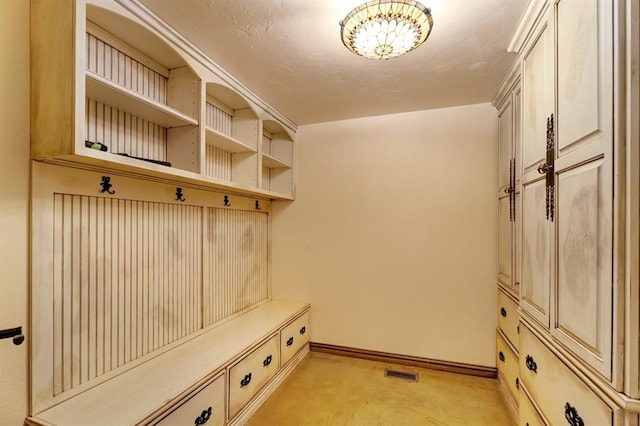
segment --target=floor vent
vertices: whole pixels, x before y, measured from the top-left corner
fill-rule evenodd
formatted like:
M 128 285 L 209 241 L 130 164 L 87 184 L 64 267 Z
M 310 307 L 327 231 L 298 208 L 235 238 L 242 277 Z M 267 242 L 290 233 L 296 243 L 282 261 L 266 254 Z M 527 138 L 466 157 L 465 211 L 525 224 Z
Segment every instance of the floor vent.
M 409 381 L 416 382 L 418 381 L 418 375 L 417 373 L 401 371 L 386 369 L 385 372 L 385 377 L 390 377 L 397 378 Z

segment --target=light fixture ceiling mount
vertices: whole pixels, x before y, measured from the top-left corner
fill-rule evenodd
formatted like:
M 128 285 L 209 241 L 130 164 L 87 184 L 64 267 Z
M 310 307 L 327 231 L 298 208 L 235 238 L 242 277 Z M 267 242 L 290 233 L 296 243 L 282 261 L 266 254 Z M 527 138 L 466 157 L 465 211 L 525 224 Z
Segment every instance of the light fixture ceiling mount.
M 342 41 L 347 48 L 354 53 L 361 56 L 374 59 L 387 59 L 401 55 L 415 49 L 427 39 L 433 27 L 433 20 L 429 8 L 416 1 L 408 0 L 373 0 L 354 8 L 340 23 Z

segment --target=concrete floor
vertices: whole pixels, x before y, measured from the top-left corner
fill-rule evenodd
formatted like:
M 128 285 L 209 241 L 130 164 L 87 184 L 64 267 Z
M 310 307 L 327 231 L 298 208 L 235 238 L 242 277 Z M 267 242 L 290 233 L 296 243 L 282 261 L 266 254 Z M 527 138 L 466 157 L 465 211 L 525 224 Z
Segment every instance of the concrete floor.
M 382 363 L 311 352 L 247 423 L 250 426 L 301 426 L 308 425 L 399 426 L 403 425 L 492 426 L 511 426 L 515 424 L 500 392 L 497 380 L 462 375 L 418 368 L 397 366 Z M 418 373 L 418 382 L 411 382 L 401 379 L 384 377 L 385 368 Z

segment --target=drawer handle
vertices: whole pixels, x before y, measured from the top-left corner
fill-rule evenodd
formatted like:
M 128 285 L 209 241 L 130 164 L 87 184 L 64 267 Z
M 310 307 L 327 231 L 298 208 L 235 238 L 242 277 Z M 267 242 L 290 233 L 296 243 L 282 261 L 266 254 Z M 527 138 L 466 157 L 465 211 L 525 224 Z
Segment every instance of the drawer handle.
M 287 340 L 286 344 L 287 346 L 291 346 L 293 344 L 294 340 L 294 339 L 295 338 L 291 337 Z
M 579 415 L 576 408 L 572 406 L 567 402 L 565 406 L 565 417 L 568 423 L 572 426 L 584 426 L 584 422 L 583 420 Z
M 501 316 L 506 318 L 507 316 L 507 312 L 505 308 L 503 306 L 500 311 Z
M 516 377 L 515 382 L 516 389 L 519 389 L 520 387 L 520 381 L 518 377 L 517 379 Z
M 249 373 L 241 380 L 240 385 L 241 388 L 248 385 L 251 381 L 252 375 L 252 373 Z
M 272 360 L 272 355 L 268 355 L 263 362 L 263 367 L 266 367 L 271 364 Z
M 306 326 L 303 326 L 300 330 L 300 335 L 302 335 L 306 333 Z
M 211 406 L 207 409 L 202 411 L 202 413 L 195 420 L 194 426 L 203 425 L 211 418 L 212 411 L 212 408 Z
M 503 352 L 501 350 L 499 353 L 499 357 L 500 361 L 505 362 L 505 357 Z
M 537 365 L 533 358 L 529 355 L 527 355 L 525 360 L 526 366 L 529 370 L 537 374 Z

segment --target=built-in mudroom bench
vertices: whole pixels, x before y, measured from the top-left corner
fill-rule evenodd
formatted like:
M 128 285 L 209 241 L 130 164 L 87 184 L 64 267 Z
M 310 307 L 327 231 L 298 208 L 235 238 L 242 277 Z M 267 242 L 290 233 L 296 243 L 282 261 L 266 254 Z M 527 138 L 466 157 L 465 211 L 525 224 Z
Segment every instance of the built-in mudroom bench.
M 244 422 L 305 356 L 309 349 L 309 307 L 308 303 L 271 300 L 269 283 L 270 245 L 269 215 L 272 207 L 269 200 L 139 179 L 122 175 L 33 162 L 33 193 L 32 392 L 32 413 L 28 424 L 49 425 L 220 424 L 235 424 Z
M 309 352 L 309 305 L 303 302 L 273 301 L 271 295 L 271 205 L 276 200 L 294 200 L 295 126 L 138 2 L 127 0 L 31 0 L 31 244 L 30 409 L 28 425 L 202 425 L 242 424 Z

